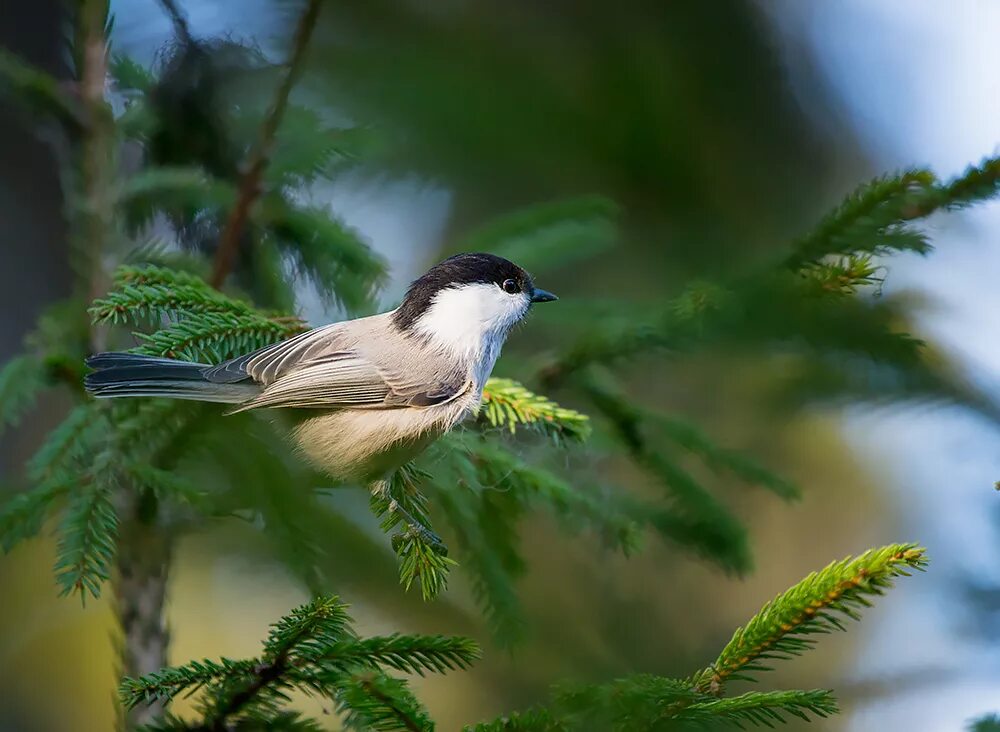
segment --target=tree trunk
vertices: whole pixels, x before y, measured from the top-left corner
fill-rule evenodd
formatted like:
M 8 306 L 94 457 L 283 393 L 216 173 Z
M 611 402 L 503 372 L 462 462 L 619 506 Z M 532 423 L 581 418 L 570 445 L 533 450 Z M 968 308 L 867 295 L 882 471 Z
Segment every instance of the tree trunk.
M 147 504 L 153 499 L 147 498 L 141 500 L 120 515 L 125 516 L 120 527 L 117 554 L 118 577 L 115 586 L 117 610 L 122 632 L 122 674 L 134 678 L 157 671 L 168 665 L 169 632 L 165 611 L 165 602 L 173 542 L 173 536 L 155 522 L 155 505 L 151 508 Z M 151 722 L 164 712 L 164 703 L 157 702 L 149 705 L 142 705 L 129 712 L 126 726 L 130 729 Z

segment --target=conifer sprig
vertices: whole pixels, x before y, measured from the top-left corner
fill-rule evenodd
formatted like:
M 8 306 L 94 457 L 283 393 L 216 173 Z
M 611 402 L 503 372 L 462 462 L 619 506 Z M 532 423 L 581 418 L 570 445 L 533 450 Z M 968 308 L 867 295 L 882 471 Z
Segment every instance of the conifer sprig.
M 372 309 L 376 294 L 386 279 L 386 265 L 383 259 L 373 252 L 361 234 L 335 216 L 331 211 L 322 208 L 296 205 L 278 196 L 271 196 L 262 201 L 254 220 L 268 229 L 278 246 L 290 259 L 299 275 L 312 284 L 322 301 L 328 305 L 338 305 L 353 314 Z
M 674 718 L 678 720 L 704 724 L 717 723 L 729 723 L 739 727 L 746 723 L 769 727 L 788 721 L 788 717 L 794 717 L 807 722 L 811 720 L 809 714 L 823 719 L 840 711 L 831 692 L 824 690 L 790 690 L 792 691 L 750 692 L 735 697 L 721 698 L 695 702 L 681 709 Z
M 728 680 L 751 680 L 754 673 L 770 669 L 763 661 L 788 658 L 803 653 L 816 643 L 815 635 L 844 629 L 844 620 L 859 619 L 859 610 L 871 605 L 871 598 L 881 595 L 890 587 L 894 578 L 907 575 L 913 570 L 922 570 L 926 563 L 924 549 L 912 544 L 896 544 L 866 552 L 858 557 L 845 559 L 809 576 L 770 602 L 743 627 L 739 629 L 711 666 L 691 678 L 696 689 L 718 693 Z
M 750 570 L 751 560 L 746 530 L 734 516 L 686 470 L 661 449 L 652 448 L 646 435 L 647 419 L 640 409 L 623 397 L 609 381 L 589 374 L 580 383 L 598 411 L 609 422 L 614 434 L 636 464 L 664 486 L 675 501 L 671 509 L 651 516 L 650 521 L 662 534 L 714 561 L 724 569 L 740 574 Z M 688 444 L 694 444 L 687 434 Z
M 465 726 L 462 732 L 569 732 L 571 728 L 566 721 L 553 715 L 549 710 L 541 708 L 518 712 L 514 712 L 490 721 Z
M 143 324 L 164 317 L 171 319 L 209 312 L 243 314 L 251 312 L 252 308 L 246 304 L 226 296 L 210 287 L 196 275 L 182 271 L 154 265 L 141 266 L 122 266 L 115 272 L 111 291 L 103 298 L 95 300 L 89 311 L 94 322 L 115 324 L 128 323 Z
M 960 209 L 996 197 L 1000 184 L 1000 157 L 987 157 L 977 164 L 970 165 L 959 175 L 931 190 L 925 192 L 904 215 L 908 219 L 925 217 L 941 209 Z
M 474 473 L 465 480 L 441 484 L 441 475 L 436 482 L 436 502 L 446 519 L 459 548 L 463 553 L 463 568 L 471 576 L 472 589 L 477 605 L 481 608 L 495 640 L 503 646 L 511 646 L 522 637 L 525 623 L 519 598 L 513 586 L 515 580 L 524 572 L 525 564 L 517 545 L 517 538 L 513 523 L 521 512 L 516 506 L 500 505 L 473 492 L 476 478 Z
M 84 455 L 93 445 L 93 441 L 99 433 L 105 433 L 109 426 L 106 417 L 106 412 L 94 402 L 90 402 L 76 406 L 61 423 L 50 432 L 32 457 L 28 461 L 26 473 L 29 479 L 35 483 L 52 482 L 70 482 L 75 479 L 76 461 Z
M 450 671 L 467 669 L 479 656 L 479 647 L 468 638 L 427 635 L 406 635 L 395 633 L 388 636 L 381 636 L 322 644 L 314 644 L 314 652 L 304 652 L 299 655 L 323 666 L 326 673 L 332 670 L 347 670 L 361 666 L 383 667 L 405 673 L 423 676 L 428 673 L 443 673 Z
M 291 337 L 303 331 L 302 323 L 296 319 L 266 317 L 254 312 L 239 314 L 228 312 L 206 312 L 197 317 L 187 318 L 151 334 L 137 334 L 143 345 L 131 350 L 136 353 L 202 363 L 218 363 Z
M 793 244 L 793 252 L 785 262 L 785 266 L 796 271 L 811 262 L 816 262 L 831 254 L 846 254 L 864 250 L 873 252 L 896 248 L 926 251 L 922 243 L 896 241 L 904 246 L 894 247 L 880 239 L 888 227 L 901 221 L 908 206 L 912 205 L 915 193 L 932 189 L 936 179 L 931 171 L 915 169 L 890 176 L 880 177 L 862 185 L 846 197 L 840 205 L 825 217 L 813 231 Z
M 399 527 L 403 528 L 401 532 L 393 535 L 391 542 L 399 560 L 400 582 L 407 591 L 415 584 L 419 585 L 423 599 L 428 600 L 437 596 L 447 585 L 449 571 L 456 563 L 448 557 L 448 550 L 444 543 L 431 527 L 426 496 L 420 491 L 420 481 L 430 478 L 428 474 L 409 464 L 396 471 L 388 480 L 378 481 L 371 486 L 370 504 L 373 512 L 380 520 L 382 531 L 390 532 Z
M 140 267 L 123 266 L 116 271 L 113 290 L 104 298 L 96 300 L 90 311 L 95 322 L 123 323 L 128 322 L 140 324 L 165 318 L 171 321 L 169 325 L 151 334 L 137 334 L 143 345 L 133 350 L 140 353 L 201 362 L 218 362 L 289 337 L 305 330 L 305 324 L 296 317 L 266 315 L 246 304 L 221 294 L 195 275 L 154 265 Z
M 88 594 L 95 598 L 100 596 L 101 584 L 109 579 L 114 559 L 118 520 L 113 503 L 110 489 L 105 485 L 92 483 L 76 491 L 70 500 L 62 522 L 55 566 L 56 579 L 61 588 L 61 595 L 78 593 L 84 601 Z
M 702 459 L 707 466 L 718 473 L 729 474 L 749 485 L 762 487 L 787 500 L 795 500 L 802 494 L 799 488 L 780 476 L 765 468 L 740 451 L 725 448 L 717 444 L 696 426 L 678 418 L 654 413 L 646 415 L 664 436 L 677 446 Z
M 169 701 L 191 689 L 196 689 L 224 679 L 247 679 L 252 677 L 259 664 L 258 659 L 238 660 L 223 658 L 218 661 L 208 659 L 196 660 L 179 667 L 169 667 L 137 679 L 127 678 L 122 681 L 119 687 L 119 696 L 125 708 L 130 709 L 142 704 L 157 701 Z
M 513 435 L 519 426 L 525 426 L 558 441 L 565 440 L 580 442 L 586 440 L 590 433 L 589 419 L 586 415 L 560 406 L 546 397 L 532 392 L 513 380 L 501 378 L 490 378 L 485 385 L 479 418 L 481 423 L 494 427 L 503 427 Z
M 802 580 L 763 608 L 743 629 L 739 629 L 713 665 L 683 680 L 648 674 L 636 674 L 601 684 L 565 684 L 554 688 L 552 706 L 503 717 L 465 729 L 469 732 L 558 732 L 596 729 L 627 730 L 700 727 L 720 724 L 741 727 L 745 724 L 772 727 L 793 718 L 805 720 L 835 714 L 838 710 L 832 693 L 824 690 L 800 690 L 753 692 L 726 698 L 724 682 L 740 678 L 748 680 L 747 672 L 763 670 L 761 659 L 787 659 L 813 647 L 812 635 L 842 628 L 842 618 L 857 618 L 857 610 L 891 586 L 891 580 L 925 566 L 924 550 L 912 544 L 896 544 L 866 552 L 857 558 L 836 562 Z
M 347 676 L 343 679 L 335 699 L 338 711 L 343 715 L 344 723 L 348 728 L 360 731 L 383 732 L 432 732 L 435 726 L 426 712 L 403 681 L 377 671 L 368 671 Z
M 201 693 L 205 718 L 196 729 L 227 729 L 255 719 L 271 730 L 270 720 L 282 720 L 285 713 L 280 709 L 288 690 L 297 689 L 331 698 L 347 724 L 366 729 L 393 730 L 425 730 L 433 728 L 428 716 L 403 681 L 385 674 L 385 669 L 423 675 L 467 668 L 479 658 L 480 650 L 470 639 L 437 636 L 396 634 L 359 640 L 352 629 L 346 606 L 334 597 L 319 597 L 274 624 L 259 658 L 244 660 L 200 660 L 135 679 L 125 678 L 118 692 L 127 709 L 157 701 L 168 701 L 183 693 Z
M 23 415 L 32 408 L 41 392 L 50 384 L 45 364 L 33 354 L 24 354 L 13 358 L 0 368 L 0 430 L 18 424 Z

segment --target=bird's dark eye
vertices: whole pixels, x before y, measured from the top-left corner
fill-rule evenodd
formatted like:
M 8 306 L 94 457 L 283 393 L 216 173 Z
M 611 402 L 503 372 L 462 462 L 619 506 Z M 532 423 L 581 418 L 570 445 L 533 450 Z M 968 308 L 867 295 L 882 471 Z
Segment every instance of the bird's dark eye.
M 506 279 L 502 284 L 502 289 L 506 292 L 510 294 L 514 294 L 520 292 L 520 288 L 515 280 L 511 279 Z

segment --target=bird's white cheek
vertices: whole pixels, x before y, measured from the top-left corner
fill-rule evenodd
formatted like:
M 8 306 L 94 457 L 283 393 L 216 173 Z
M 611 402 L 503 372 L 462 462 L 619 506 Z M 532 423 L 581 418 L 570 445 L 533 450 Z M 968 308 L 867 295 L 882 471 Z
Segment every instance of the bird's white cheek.
M 426 313 L 417 321 L 417 329 L 426 334 L 439 344 L 454 351 L 471 354 L 482 354 L 484 350 L 493 350 L 494 342 L 503 340 L 510 328 L 524 316 L 528 304 L 525 296 L 508 294 L 494 284 L 475 284 L 446 289 L 437 295 Z

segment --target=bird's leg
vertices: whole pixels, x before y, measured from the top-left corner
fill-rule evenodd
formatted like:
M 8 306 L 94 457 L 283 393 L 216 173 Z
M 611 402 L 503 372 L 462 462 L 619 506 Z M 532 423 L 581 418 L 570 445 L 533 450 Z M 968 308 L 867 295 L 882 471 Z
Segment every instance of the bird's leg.
M 408 528 L 430 544 L 437 550 L 447 553 L 447 548 L 442 539 L 432 530 L 417 519 L 406 509 L 401 505 L 399 500 L 392 493 L 391 480 L 380 479 L 372 482 L 370 487 L 373 497 L 385 503 L 388 513 L 398 515 L 403 523 L 407 524 Z

